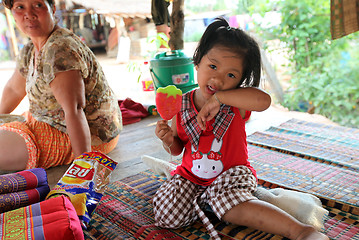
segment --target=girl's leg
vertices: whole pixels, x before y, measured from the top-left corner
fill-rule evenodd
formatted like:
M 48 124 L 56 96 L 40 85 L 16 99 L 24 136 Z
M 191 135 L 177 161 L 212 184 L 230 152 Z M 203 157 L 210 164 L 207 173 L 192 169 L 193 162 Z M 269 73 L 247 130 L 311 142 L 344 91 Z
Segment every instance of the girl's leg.
M 29 158 L 27 146 L 23 137 L 19 134 L 15 132 L 4 130 L 0 130 L 0 170 L 5 171 L 17 171 L 25 169 Z
M 153 199 L 153 204 L 154 216 L 157 227 L 158 226 L 166 228 L 177 228 L 181 227 L 186 226 L 194 222 L 197 217 L 194 207 L 193 202 L 196 197 L 197 193 L 197 186 L 189 181 L 183 178 L 179 175 L 174 175 L 171 179 L 164 182 L 156 193 Z
M 271 204 L 258 200 L 249 200 L 251 201 L 244 202 L 237 205 L 224 214 L 222 219 L 237 225 L 245 226 L 249 227 L 270 233 L 281 235 L 291 239 L 297 240 L 304 239 L 311 240 L 330 239 L 323 234 L 318 232 L 311 226 L 303 224 L 282 210 Z

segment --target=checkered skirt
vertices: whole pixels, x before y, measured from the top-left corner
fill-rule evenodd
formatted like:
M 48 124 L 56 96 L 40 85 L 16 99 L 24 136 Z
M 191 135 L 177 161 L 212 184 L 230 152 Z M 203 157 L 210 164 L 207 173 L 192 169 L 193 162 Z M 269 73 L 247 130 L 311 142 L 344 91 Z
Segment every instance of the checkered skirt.
M 213 211 L 220 220 L 228 210 L 241 203 L 249 200 L 258 199 L 251 194 L 256 190 L 257 181 L 250 169 L 244 166 L 236 166 L 224 172 L 208 187 L 201 186 L 193 183 L 179 175 L 175 175 L 164 183 L 156 193 L 153 200 L 153 205 L 156 225 L 165 228 L 178 228 L 192 224 L 199 216 L 212 238 L 219 239 L 218 234 L 202 210 L 205 204 L 209 204 Z

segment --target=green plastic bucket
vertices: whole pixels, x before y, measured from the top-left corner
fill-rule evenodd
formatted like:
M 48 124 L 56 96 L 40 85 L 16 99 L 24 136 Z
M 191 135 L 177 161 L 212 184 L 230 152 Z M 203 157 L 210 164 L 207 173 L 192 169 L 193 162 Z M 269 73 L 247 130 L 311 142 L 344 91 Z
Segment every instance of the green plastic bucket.
M 150 71 L 153 81 L 155 88 L 156 89 L 160 87 L 165 87 L 169 85 L 174 85 L 178 88 L 182 90 L 183 93 L 187 92 L 199 86 L 194 82 L 194 65 L 191 59 L 184 54 L 181 50 L 174 50 L 174 51 L 158 53 L 150 62 Z

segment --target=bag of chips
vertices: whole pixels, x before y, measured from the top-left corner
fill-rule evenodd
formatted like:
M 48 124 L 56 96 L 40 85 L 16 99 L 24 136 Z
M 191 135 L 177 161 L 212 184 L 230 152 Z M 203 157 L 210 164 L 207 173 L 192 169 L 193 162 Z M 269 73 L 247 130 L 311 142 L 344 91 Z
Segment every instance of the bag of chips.
M 93 152 L 87 152 L 74 159 L 74 161 L 56 185 L 49 193 L 46 198 L 47 199 L 61 195 L 66 195 L 70 200 L 73 205 L 82 224 L 82 227 L 86 228 L 87 223 L 89 222 L 92 214 L 98 203 L 103 195 L 105 188 L 108 184 L 110 179 L 110 175 L 116 167 L 117 163 L 104 154 L 95 151 Z

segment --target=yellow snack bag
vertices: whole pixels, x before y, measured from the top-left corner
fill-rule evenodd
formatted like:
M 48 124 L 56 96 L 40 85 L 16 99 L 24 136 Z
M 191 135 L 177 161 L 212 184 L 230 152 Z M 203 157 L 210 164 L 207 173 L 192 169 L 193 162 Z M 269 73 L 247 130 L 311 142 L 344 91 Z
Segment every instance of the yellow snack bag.
M 46 198 L 46 199 L 60 195 L 66 195 L 70 200 L 74 206 L 81 222 L 83 223 L 83 227 L 86 228 L 86 224 L 90 221 L 91 216 L 102 196 L 108 183 L 110 175 L 115 168 L 117 163 L 107 156 L 99 152 L 87 152 L 74 159 L 74 161 L 53 189 L 49 193 Z

